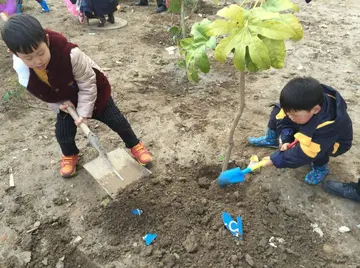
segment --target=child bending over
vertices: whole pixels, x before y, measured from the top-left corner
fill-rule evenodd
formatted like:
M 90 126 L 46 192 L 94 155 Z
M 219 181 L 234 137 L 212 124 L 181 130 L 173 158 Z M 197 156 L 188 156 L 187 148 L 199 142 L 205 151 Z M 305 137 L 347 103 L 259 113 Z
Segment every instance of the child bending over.
M 106 124 L 121 137 L 127 147 L 140 164 L 145 165 L 152 161 L 150 154 L 134 133 L 129 123 L 116 106 L 111 96 L 111 87 L 106 77 L 99 67 L 84 53 L 74 44 L 69 42 L 62 34 L 48 30 L 44 30 L 38 20 L 28 15 L 20 14 L 12 17 L 5 23 L 1 31 L 2 38 L 11 52 L 21 59 L 28 68 L 29 75 L 26 88 L 33 95 L 43 101 L 49 103 L 51 107 L 57 110 L 56 129 L 56 137 L 63 155 L 61 165 L 60 174 L 67 179 L 75 174 L 79 151 L 75 143 L 77 125 L 90 118 L 98 120 Z M 67 112 L 69 105 L 75 108 L 80 117 L 75 123 Z

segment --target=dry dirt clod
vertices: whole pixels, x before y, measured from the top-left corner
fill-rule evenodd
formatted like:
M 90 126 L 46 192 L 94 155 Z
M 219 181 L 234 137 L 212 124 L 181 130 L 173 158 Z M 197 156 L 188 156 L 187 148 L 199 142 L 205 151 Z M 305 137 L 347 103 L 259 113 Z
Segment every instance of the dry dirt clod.
M 53 198 L 53 201 L 54 205 L 59 206 L 60 206 L 66 203 L 67 202 L 65 198 L 63 197 L 57 197 Z
M 233 265 L 237 265 L 238 263 L 238 256 L 236 255 L 232 255 L 231 258 L 231 264 Z
M 206 215 L 202 218 L 201 223 L 203 225 L 208 225 L 211 220 L 212 216 L 210 215 Z
M 201 178 L 199 178 L 198 183 L 199 187 L 202 188 L 206 188 L 206 189 L 210 187 L 211 183 L 207 178 L 203 177 Z
M 77 246 L 82 242 L 83 238 L 79 236 L 75 237 L 70 243 L 71 245 L 76 247 Z
M 41 221 L 36 221 L 34 224 L 34 228 L 39 228 L 41 223 L 39 222 Z
M 290 217 L 297 217 L 298 215 L 298 214 L 295 210 L 287 209 L 285 210 L 285 214 L 289 216 Z
M 302 256 L 298 253 L 288 248 L 285 249 L 286 253 L 293 255 L 297 257 L 298 257 Z M 279 245 L 282 246 L 284 245 Z
M 334 250 L 330 245 L 326 244 L 324 244 L 323 247 L 323 251 L 327 254 L 331 254 L 335 251 Z
M 187 237 L 185 241 L 182 244 L 187 252 L 189 253 L 193 253 L 197 251 L 199 246 L 198 239 L 197 235 L 193 232 L 191 232 Z
M 201 204 L 205 206 L 208 204 L 208 200 L 206 198 L 202 198 L 201 200 Z M 360 227 L 359 226 L 359 228 L 360 228 Z
M 270 200 L 274 202 L 278 200 L 280 195 L 280 192 L 276 191 L 271 191 L 270 194 Z
M 141 253 L 140 255 L 143 256 L 147 257 L 152 255 L 153 249 L 153 247 L 151 246 L 147 246 Z
M 64 262 L 65 256 L 61 257 L 58 261 L 56 265 L 56 268 L 64 268 Z
M 42 260 L 42 264 L 46 266 L 48 265 L 48 258 L 47 257 Z
M 175 263 L 176 259 L 174 255 L 170 254 L 171 255 L 167 255 L 164 259 L 165 268 L 166 267 L 171 268 L 175 266 Z
M 27 264 L 31 261 L 31 257 L 32 255 L 31 251 L 23 251 L 25 252 L 21 252 L 19 255 L 22 260 Z
M 266 247 L 268 243 L 268 239 L 266 237 L 262 237 L 262 238 L 259 243 L 259 246 L 264 247 Z
M 151 180 L 151 184 L 154 185 L 160 184 L 158 183 L 160 182 L 159 179 L 155 178 Z
M 22 240 L 21 242 L 21 246 L 23 250 L 27 251 L 31 251 L 31 250 L 33 246 L 33 242 L 32 235 L 30 234 L 26 234 Z
M 246 254 L 245 257 L 246 262 L 252 267 L 253 267 L 255 263 L 254 262 L 252 258 L 249 254 Z
M 273 214 L 277 214 L 278 212 L 278 211 L 274 202 L 269 202 L 268 204 L 268 208 L 269 212 Z

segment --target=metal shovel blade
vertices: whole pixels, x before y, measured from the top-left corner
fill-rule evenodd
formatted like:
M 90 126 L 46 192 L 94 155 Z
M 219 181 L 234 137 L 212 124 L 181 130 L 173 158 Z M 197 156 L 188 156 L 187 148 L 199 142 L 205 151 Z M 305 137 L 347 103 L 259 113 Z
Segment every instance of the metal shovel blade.
M 104 158 L 100 156 L 93 160 L 85 164 L 84 167 L 113 199 L 117 196 L 119 190 L 124 188 L 128 185 L 142 178 L 147 177 L 151 174 L 151 171 L 140 165 L 137 161 L 132 158 L 126 150 L 119 148 L 108 153 L 107 154 L 108 158 L 116 170 L 125 180 L 122 180 L 115 174 L 110 166 L 106 163 Z

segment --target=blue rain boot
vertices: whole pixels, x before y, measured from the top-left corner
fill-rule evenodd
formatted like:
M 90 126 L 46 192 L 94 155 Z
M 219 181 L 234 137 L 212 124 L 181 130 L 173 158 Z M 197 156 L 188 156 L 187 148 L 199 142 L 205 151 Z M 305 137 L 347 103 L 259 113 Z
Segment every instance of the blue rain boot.
M 360 203 L 360 178 L 358 182 L 358 183 L 351 182 L 349 183 L 342 183 L 342 182 L 327 180 L 323 185 L 323 189 L 327 192 L 338 196 L 341 197 L 350 199 Z
M 41 1 L 39 4 L 41 5 L 43 13 L 44 12 L 50 12 L 50 10 L 45 0 Z
M 17 4 L 16 9 L 16 14 L 18 14 L 22 13 L 22 4 Z
M 256 138 L 254 137 L 250 137 L 248 138 L 248 142 L 252 145 L 256 146 L 265 147 L 278 148 L 279 146 L 278 135 L 276 131 L 271 129 L 268 129 L 265 136 L 260 137 Z
M 328 164 L 327 164 L 323 166 L 312 166 L 312 170 L 305 176 L 305 182 L 312 185 L 316 185 L 323 181 L 324 178 L 329 174 L 330 170 L 328 166 Z

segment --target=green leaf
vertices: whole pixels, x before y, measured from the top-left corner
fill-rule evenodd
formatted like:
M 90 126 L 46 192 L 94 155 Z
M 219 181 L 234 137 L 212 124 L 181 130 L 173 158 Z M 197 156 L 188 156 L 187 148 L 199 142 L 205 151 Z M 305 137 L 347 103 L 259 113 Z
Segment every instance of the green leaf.
M 249 18 L 249 22 L 248 26 L 253 35 L 261 35 L 272 39 L 281 40 L 292 38 L 294 34 L 294 31 L 285 23 L 281 21 L 275 20 L 267 20 L 263 21 L 258 18 L 252 16 Z
M 210 37 L 209 41 L 206 43 L 206 47 L 210 48 L 214 50 L 216 47 L 216 38 L 214 37 Z
M 280 12 L 292 9 L 294 12 L 298 12 L 299 10 L 298 6 L 294 4 L 291 0 L 267 0 L 262 6 L 263 9 L 274 12 Z
M 265 20 L 276 19 L 280 18 L 280 13 L 276 12 L 269 11 L 259 7 L 257 8 L 252 9 L 249 13 L 250 14 L 254 17 L 261 19 L 261 20 Z
M 239 27 L 243 27 L 244 23 L 243 8 L 238 5 L 234 5 L 234 4 L 227 7 L 226 7 L 222 9 L 217 12 L 217 15 L 233 21 L 236 21 L 238 26 Z
M 265 70 L 270 68 L 271 65 L 270 60 L 269 52 L 267 48 L 258 36 L 252 36 L 251 43 L 250 41 L 249 48 L 249 53 L 251 61 L 261 70 Z
M 16 96 L 17 95 L 17 91 L 15 90 L 9 90 L 8 93 L 10 97 Z
M 268 49 L 271 63 L 271 66 L 274 68 L 279 69 L 283 68 L 286 54 L 286 50 L 285 43 L 283 40 L 276 40 L 265 38 L 263 38 L 262 41 Z
M 6 103 L 8 101 L 10 96 L 9 97 L 9 92 L 8 91 L 6 92 L 5 93 L 2 98 L 3 98 L 3 99 Z
M 179 35 L 177 34 L 181 33 L 181 29 L 180 28 L 176 26 L 173 26 L 168 28 L 168 32 L 172 35 Z
M 208 40 L 209 38 L 206 34 L 207 29 L 211 22 L 207 19 L 205 19 L 200 22 L 201 23 L 196 23 L 193 25 L 190 33 L 195 41 L 199 41 Z
M 247 49 L 245 58 L 246 62 L 246 68 L 251 72 L 255 72 L 259 71 L 259 69 L 252 61 L 250 57 L 248 49 Z
M 206 35 L 207 27 L 212 23 L 208 20 L 204 20 L 199 23 L 195 23 L 192 28 L 191 33 L 192 37 L 190 38 L 182 39 L 179 44 L 180 49 L 180 53 L 184 56 L 187 75 L 188 79 L 193 81 L 198 82 L 199 80 L 198 70 L 204 73 L 208 73 L 210 70 L 210 63 L 206 51 L 207 48 L 211 48 L 214 49 L 216 45 L 216 37 L 210 37 Z
M 210 63 L 206 53 L 205 47 L 204 46 L 202 53 L 199 53 L 198 57 L 196 59 L 196 63 L 200 71 L 204 73 L 208 73 L 210 70 Z
M 173 13 L 177 13 L 178 15 L 181 11 L 181 0 L 171 0 L 170 5 L 168 9 L 168 12 Z
M 297 41 L 302 39 L 304 34 L 302 26 L 296 16 L 292 14 L 280 14 L 280 20 L 288 25 L 288 27 L 292 29 L 293 31 L 293 35 L 291 38 L 292 40 Z
M 184 49 L 189 48 L 190 48 L 192 44 L 193 40 L 193 38 L 186 38 L 181 40 L 180 41 L 180 47 L 182 48 L 186 48 Z
M 245 56 L 247 47 L 245 46 L 240 46 L 236 49 L 235 49 L 233 61 L 233 64 L 237 70 L 242 71 L 244 71 L 246 67 L 246 63 Z
M 235 32 L 222 40 L 221 40 L 215 50 L 215 59 L 221 62 L 225 62 L 227 57 L 230 52 L 234 51 L 233 63 L 236 69 L 244 72 L 246 65 L 246 52 L 248 47 L 249 54 L 252 63 L 256 65 L 258 69 L 268 69 L 271 64 L 269 53 L 267 48 L 260 39 L 257 35 L 252 35 L 248 28 L 244 27 L 241 31 Z
M 25 92 L 25 87 L 20 84 L 19 85 L 20 89 L 19 90 L 20 95 L 21 94 Z
M 242 51 L 244 52 L 243 56 L 238 54 L 237 57 L 241 62 L 245 55 L 245 50 L 246 46 L 250 43 L 251 37 L 252 39 L 251 34 L 248 29 L 244 27 L 244 28 L 233 33 L 221 40 L 215 50 L 215 59 L 221 62 L 225 62 L 227 57 L 229 53 L 235 49 L 235 54 L 236 54 L 240 52 L 238 51 Z M 238 70 L 242 70 L 240 66 L 239 66 Z
M 198 74 L 194 66 L 192 65 L 188 68 L 187 69 L 187 75 L 188 79 L 193 81 L 197 83 L 198 83 L 200 79 L 199 78 Z
M 179 59 L 177 62 L 177 66 L 180 68 L 186 68 L 186 63 L 184 59 Z
M 173 26 L 168 28 L 168 31 L 171 35 L 174 42 L 175 42 L 176 44 L 181 37 L 181 28 L 180 28 L 176 26 Z
M 233 27 L 228 21 L 222 20 L 216 20 L 210 24 L 207 29 L 206 34 L 210 36 L 217 36 L 229 33 L 230 32 L 232 27 Z
M 253 72 L 270 68 L 272 66 L 275 68 L 283 68 L 286 52 L 284 40 L 288 39 L 299 40 L 303 37 L 303 31 L 301 25 L 296 17 L 292 14 L 280 14 L 279 12 L 291 9 L 297 12 L 297 6 L 290 1 L 286 0 L 269 0 L 264 3 L 262 7 L 246 10 L 239 6 L 235 5 L 224 8 L 217 13 L 224 18 L 223 20 L 217 20 L 210 24 L 207 28 L 206 34 L 212 36 L 221 36 L 220 41 L 215 49 L 215 59 L 221 62 L 225 62 L 230 53 L 234 53 L 233 59 L 233 63 L 236 69 L 243 71 L 246 69 Z

